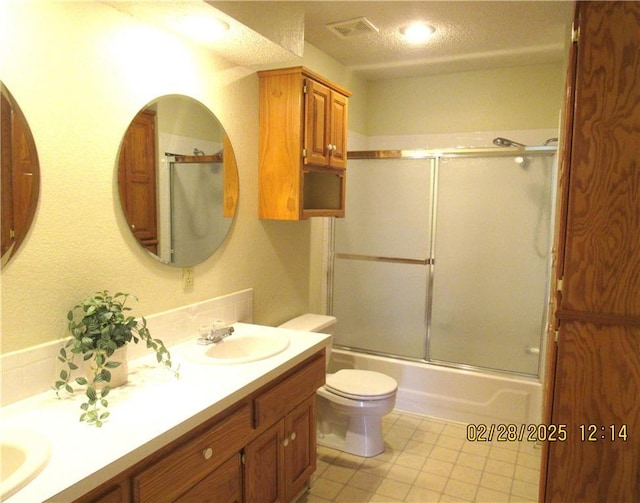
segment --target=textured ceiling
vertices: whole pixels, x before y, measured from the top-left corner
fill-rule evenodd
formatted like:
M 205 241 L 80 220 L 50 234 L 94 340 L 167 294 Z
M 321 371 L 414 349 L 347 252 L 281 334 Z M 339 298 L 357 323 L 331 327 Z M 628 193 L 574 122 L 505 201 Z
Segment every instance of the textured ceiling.
M 213 5 L 255 29 L 258 18 L 261 26 L 276 26 L 288 12 L 302 12 L 304 16 L 304 39 L 343 64 L 355 70 L 363 77 L 371 80 L 421 75 L 562 60 L 566 52 L 566 45 L 573 15 L 573 2 L 556 0 L 538 1 L 414 1 L 265 1 L 209 1 Z M 413 20 L 421 20 L 433 25 L 437 31 L 428 44 L 420 46 L 412 46 L 403 41 L 399 35 L 399 29 Z M 380 31 L 346 39 L 341 38 L 328 29 L 327 24 L 364 17 Z
M 560 0 L 530 1 L 394 1 L 294 1 L 140 0 L 113 0 L 102 2 L 130 15 L 182 36 L 190 36 L 177 30 L 179 18 L 190 13 L 213 15 L 227 21 L 231 28 L 227 37 L 212 43 L 203 43 L 211 50 L 234 63 L 252 68 L 300 64 L 305 41 L 309 43 L 369 80 L 396 78 L 556 61 L 564 59 L 573 13 L 573 2 Z M 404 42 L 399 35 L 399 29 L 415 19 L 429 22 L 437 31 L 428 44 L 414 47 Z M 379 31 L 344 39 L 328 29 L 327 24 L 366 17 Z

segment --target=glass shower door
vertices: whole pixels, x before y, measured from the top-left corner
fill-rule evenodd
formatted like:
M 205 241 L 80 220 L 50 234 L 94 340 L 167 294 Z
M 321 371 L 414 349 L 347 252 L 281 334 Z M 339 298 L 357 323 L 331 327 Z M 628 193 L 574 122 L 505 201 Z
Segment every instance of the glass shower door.
M 427 322 L 426 315 L 429 273 L 431 204 L 433 159 L 374 159 L 370 160 L 350 160 L 348 171 L 346 218 L 335 220 L 332 311 L 338 320 L 334 343 L 371 352 L 420 359 L 425 359 Z
M 550 246 L 552 157 L 529 157 L 519 164 L 512 158 L 441 158 L 438 169 L 438 201 L 436 215 L 431 322 L 429 336 L 429 355 L 431 360 L 537 375 L 541 337 L 545 326 L 549 250 Z

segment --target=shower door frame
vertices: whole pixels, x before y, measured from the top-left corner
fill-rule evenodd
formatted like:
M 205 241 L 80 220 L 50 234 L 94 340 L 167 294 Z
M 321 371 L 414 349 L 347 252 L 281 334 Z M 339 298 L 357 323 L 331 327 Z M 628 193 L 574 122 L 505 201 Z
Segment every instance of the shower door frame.
M 426 330 L 423 359 L 346 346 L 334 343 L 335 347 L 344 350 L 414 362 L 432 364 L 462 370 L 491 372 L 537 379 L 542 379 L 541 371 L 544 367 L 544 360 L 546 341 L 544 336 L 547 332 L 549 321 L 549 303 L 551 292 L 550 283 L 554 252 L 550 242 L 544 303 L 544 313 L 540 336 L 540 349 L 536 374 L 473 365 L 430 358 L 431 326 L 431 316 L 434 278 L 438 183 L 440 159 L 447 158 L 536 157 L 552 157 L 557 154 L 558 146 L 543 145 L 539 146 L 465 148 L 386 150 L 348 151 L 347 160 L 371 160 L 394 159 L 430 160 L 434 162 L 431 184 L 430 216 L 431 220 L 430 231 L 430 255 L 425 261 L 428 268 L 425 313 Z M 333 280 L 336 258 L 355 258 L 347 254 L 335 254 L 335 219 L 331 217 L 328 221 L 328 248 L 326 278 L 327 288 L 327 306 L 329 314 L 333 314 Z M 550 226 L 554 226 L 555 218 L 557 181 L 558 175 L 556 163 L 552 163 L 550 199 L 551 203 Z M 403 262 L 403 259 L 367 256 L 358 258 L 362 260 Z

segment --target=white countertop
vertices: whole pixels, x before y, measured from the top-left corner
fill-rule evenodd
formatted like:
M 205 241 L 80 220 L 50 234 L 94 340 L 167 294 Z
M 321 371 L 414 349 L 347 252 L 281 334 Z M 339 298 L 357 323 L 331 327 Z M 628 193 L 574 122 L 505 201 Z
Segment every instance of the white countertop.
M 235 365 L 200 365 L 183 356 L 196 341 L 170 347 L 173 362 L 180 365 L 180 379 L 175 379 L 171 372 L 156 364 L 155 355 L 150 351 L 149 356 L 129 363 L 129 381 L 126 385 L 113 389 L 109 396 L 109 418 L 100 429 L 78 421 L 83 398 L 81 393 L 59 400 L 53 391 L 43 393 L 0 409 L 0 417 L 4 428 L 17 427 L 33 429 L 47 436 L 51 443 L 51 455 L 47 466 L 32 482 L 5 501 L 9 503 L 30 503 L 46 501 L 68 503 L 93 489 L 225 409 L 330 344 L 331 336 L 326 334 L 303 332 L 243 323 L 235 323 L 236 333 L 270 334 L 276 331 L 289 334 L 290 344 L 283 352 L 263 360 Z

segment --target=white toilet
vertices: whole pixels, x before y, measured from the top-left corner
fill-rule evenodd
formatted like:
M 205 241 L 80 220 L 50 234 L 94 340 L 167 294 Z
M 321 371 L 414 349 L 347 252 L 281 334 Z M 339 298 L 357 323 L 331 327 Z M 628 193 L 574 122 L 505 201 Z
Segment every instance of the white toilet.
M 327 374 L 325 386 L 319 389 L 317 406 L 318 416 L 318 444 L 360 456 L 371 457 L 384 452 L 384 442 L 382 432 L 382 417 L 393 410 L 396 398 L 397 382 L 387 375 L 377 372 L 353 369 L 344 369 L 332 374 Z M 337 320 L 332 316 L 305 314 L 280 325 L 281 328 L 322 333 L 332 333 Z M 329 363 L 330 348 L 326 356 Z

